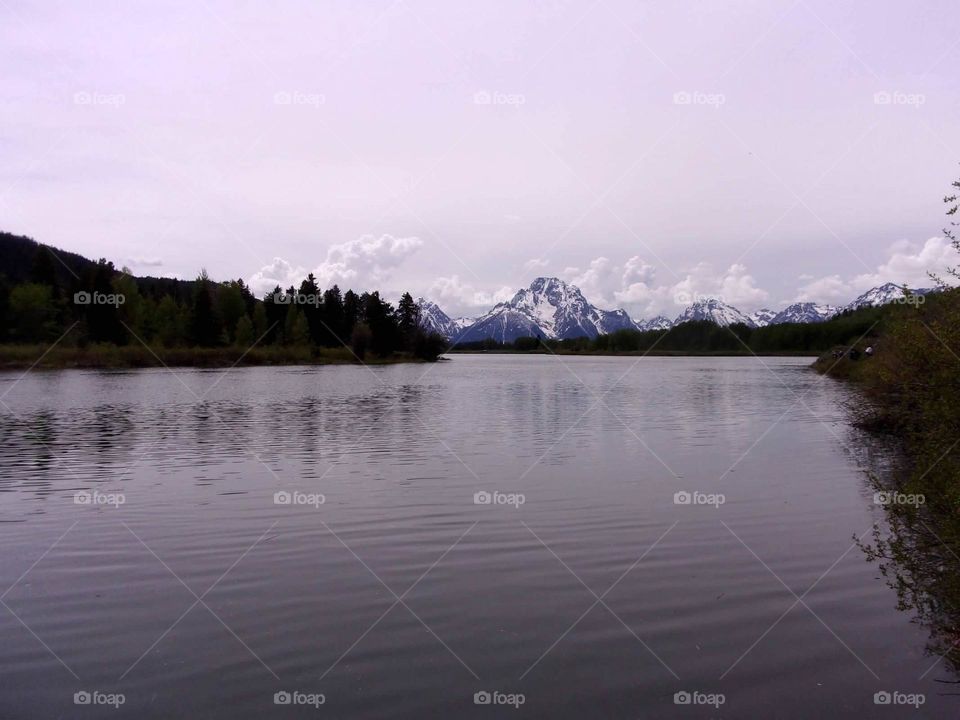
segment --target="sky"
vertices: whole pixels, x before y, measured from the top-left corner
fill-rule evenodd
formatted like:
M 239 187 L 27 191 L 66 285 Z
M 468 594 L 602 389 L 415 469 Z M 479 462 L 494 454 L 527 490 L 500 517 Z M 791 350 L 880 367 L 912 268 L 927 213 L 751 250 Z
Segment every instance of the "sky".
M 840 304 L 884 281 L 928 286 L 927 272 L 953 264 L 956 254 L 942 236 L 945 196 L 960 173 L 960 19 L 955 0 L 842 2 L 815 0 L 526 1 L 388 0 L 246 2 L 82 3 L 3 0 L 0 17 L 0 229 L 154 276 L 242 278 L 260 292 L 298 282 L 311 270 L 322 284 L 426 296 L 453 315 L 477 315 L 542 274 L 575 282 L 598 307 L 625 307 L 635 319 L 677 314 L 692 297 L 716 296 L 746 311 L 804 300 Z

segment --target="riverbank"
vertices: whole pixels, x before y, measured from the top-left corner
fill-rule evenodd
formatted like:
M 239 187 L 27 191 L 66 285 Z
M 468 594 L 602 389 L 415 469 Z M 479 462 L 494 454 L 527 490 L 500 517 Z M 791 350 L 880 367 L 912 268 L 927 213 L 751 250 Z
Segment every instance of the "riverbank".
M 91 345 L 84 347 L 69 347 L 37 345 L 0 345 L 0 369 L 113 369 L 163 367 L 194 367 L 211 368 L 241 366 L 324 365 L 361 364 L 356 356 L 347 348 L 316 348 L 304 346 L 275 346 L 255 347 L 248 350 L 238 347 L 200 348 L 148 348 L 142 345 L 133 346 Z M 377 365 L 425 361 L 406 353 L 396 353 L 384 358 L 368 355 L 363 360 L 364 364 Z
M 869 559 L 876 561 L 883 575 L 897 592 L 900 605 L 913 610 L 918 621 L 930 629 L 930 654 L 946 657 L 946 665 L 960 673 L 960 537 L 960 333 L 960 290 L 939 293 L 924 305 L 897 307 L 881 333 L 846 346 L 821 356 L 812 366 L 819 372 L 856 388 L 860 399 L 850 408 L 854 424 L 875 435 L 883 436 L 895 443 L 905 459 L 905 467 L 869 474 L 875 493 L 873 501 L 884 509 L 885 525 L 876 525 L 870 542 L 861 544 Z M 875 351 L 870 357 L 862 354 L 868 341 Z M 851 359 L 850 346 L 861 352 Z

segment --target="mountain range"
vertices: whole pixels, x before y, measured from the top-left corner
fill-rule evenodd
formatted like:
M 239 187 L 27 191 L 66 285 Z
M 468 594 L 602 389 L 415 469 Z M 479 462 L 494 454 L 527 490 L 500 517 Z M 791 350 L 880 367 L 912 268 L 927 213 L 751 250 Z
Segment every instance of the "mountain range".
M 624 329 L 646 330 L 662 330 L 690 321 L 709 321 L 721 326 L 740 324 L 757 327 L 787 323 L 807 323 L 822 322 L 843 311 L 887 304 L 903 297 L 902 288 L 892 282 L 873 288 L 843 307 L 806 302 L 794 303 L 778 311 L 764 308 L 749 315 L 717 298 L 698 299 L 673 320 L 660 316 L 647 320 L 633 321 L 624 309 L 605 310 L 592 305 L 583 295 L 579 288 L 557 278 L 537 277 L 528 288 L 521 289 L 508 301 L 499 303 L 486 313 L 476 318 L 451 318 L 435 303 L 422 298 L 418 299 L 422 327 L 457 342 L 475 342 L 490 339 L 506 344 L 522 337 L 539 337 L 547 339 L 568 339 L 578 337 L 594 337 Z M 914 290 L 918 294 L 927 294 L 931 289 Z

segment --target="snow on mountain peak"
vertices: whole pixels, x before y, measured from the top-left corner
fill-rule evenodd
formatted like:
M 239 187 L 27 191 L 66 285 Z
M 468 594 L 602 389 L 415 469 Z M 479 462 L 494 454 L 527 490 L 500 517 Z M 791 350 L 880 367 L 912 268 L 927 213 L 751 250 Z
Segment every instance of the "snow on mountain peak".
M 681 313 L 674 322 L 675 325 L 691 321 L 710 321 L 721 326 L 727 326 L 735 324 L 742 324 L 752 327 L 756 326 L 755 321 L 736 308 L 717 298 L 703 298 L 695 301 Z
M 625 328 L 633 328 L 634 324 L 624 310 L 607 311 L 597 308 L 588 302 L 578 287 L 555 277 L 538 277 L 526 288 L 519 289 L 510 301 L 500 303 L 475 321 L 464 333 L 464 342 L 490 338 L 509 343 L 519 337 L 532 336 L 562 339 L 578 337 L 592 337 Z

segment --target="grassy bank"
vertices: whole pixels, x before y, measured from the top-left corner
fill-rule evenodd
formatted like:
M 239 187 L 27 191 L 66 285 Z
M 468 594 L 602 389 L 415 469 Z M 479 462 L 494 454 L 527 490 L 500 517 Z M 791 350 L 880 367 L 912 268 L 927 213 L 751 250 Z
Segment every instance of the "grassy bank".
M 238 347 L 198 348 L 147 348 L 143 346 L 89 345 L 85 347 L 67 347 L 57 346 L 52 349 L 44 345 L 0 345 L 0 369 L 25 369 L 33 367 L 43 369 L 82 368 L 143 368 L 168 366 L 214 368 L 218 367 L 270 365 L 312 365 L 357 364 L 358 360 L 348 348 L 317 348 L 306 346 L 275 346 L 256 347 L 248 351 Z M 423 362 L 406 353 L 396 353 L 384 358 L 368 354 L 364 359 L 365 364 L 384 364 L 406 362 Z
M 888 438 L 903 450 L 904 466 L 891 472 L 885 467 L 873 477 L 875 500 L 884 510 L 886 525 L 876 525 L 871 542 L 860 544 L 869 560 L 876 561 L 891 586 L 897 591 L 900 607 L 914 611 L 915 618 L 930 629 L 929 652 L 945 658 L 945 666 L 960 673 L 960 353 L 960 291 L 953 290 L 930 297 L 924 305 L 896 307 L 881 332 L 856 343 L 861 352 L 868 343 L 875 348 L 874 356 L 851 359 L 848 352 L 838 359 L 829 352 L 815 362 L 816 370 L 857 387 L 862 398 L 853 411 L 857 425 Z

